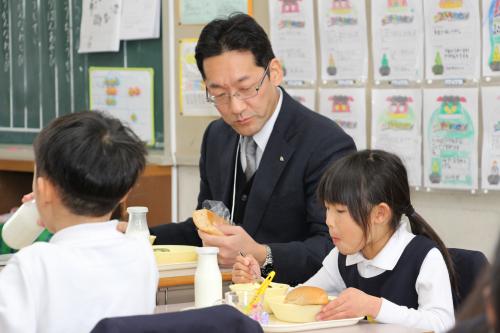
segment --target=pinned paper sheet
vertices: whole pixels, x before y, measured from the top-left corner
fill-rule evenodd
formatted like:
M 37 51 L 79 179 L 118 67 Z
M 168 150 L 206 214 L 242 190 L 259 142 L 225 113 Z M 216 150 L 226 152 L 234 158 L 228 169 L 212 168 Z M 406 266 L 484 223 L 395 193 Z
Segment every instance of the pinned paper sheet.
M 122 0 L 108 0 L 104 1 L 96 0 L 83 0 L 82 9 L 82 15 L 80 31 L 80 38 L 79 53 L 99 52 L 112 51 L 119 51 L 120 36 L 120 24 L 122 4 Z
M 154 114 L 153 91 L 153 69 L 149 68 L 119 68 L 91 67 L 89 70 L 90 92 L 90 108 L 94 110 L 99 110 L 104 111 L 126 123 L 139 137 L 149 145 L 154 145 Z
M 122 0 L 122 12 L 120 32 L 120 39 L 125 40 L 148 39 L 155 38 L 159 38 L 160 34 L 160 24 L 161 4 L 161 0 L 143 0 L 139 1 L 133 0 Z

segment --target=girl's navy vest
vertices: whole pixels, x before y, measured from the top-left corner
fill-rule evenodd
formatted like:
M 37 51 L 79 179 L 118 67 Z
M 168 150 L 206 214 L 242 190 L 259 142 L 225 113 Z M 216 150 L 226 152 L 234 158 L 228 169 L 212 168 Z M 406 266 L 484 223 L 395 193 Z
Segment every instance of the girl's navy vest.
M 370 295 L 384 298 L 398 305 L 416 309 L 418 308 L 418 296 L 415 287 L 416 280 L 419 274 L 422 263 L 428 253 L 432 248 L 436 247 L 436 243 L 424 236 L 416 235 L 406 247 L 393 270 L 388 270 L 381 274 L 371 278 L 363 278 L 359 273 L 356 265 L 346 266 L 346 256 L 339 253 L 338 260 L 338 265 L 340 274 L 345 283 L 347 288 L 351 287 L 356 288 Z

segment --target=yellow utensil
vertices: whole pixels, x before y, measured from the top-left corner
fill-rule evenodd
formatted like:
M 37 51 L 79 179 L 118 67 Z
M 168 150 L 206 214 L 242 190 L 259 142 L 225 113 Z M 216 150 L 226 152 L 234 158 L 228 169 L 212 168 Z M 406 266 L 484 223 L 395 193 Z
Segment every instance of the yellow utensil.
M 275 275 L 275 271 L 271 271 L 267 276 L 266 278 L 261 284 L 257 290 L 254 296 L 247 306 L 245 310 L 245 314 L 249 314 L 254 304 L 256 304 L 260 299 L 272 281 Z

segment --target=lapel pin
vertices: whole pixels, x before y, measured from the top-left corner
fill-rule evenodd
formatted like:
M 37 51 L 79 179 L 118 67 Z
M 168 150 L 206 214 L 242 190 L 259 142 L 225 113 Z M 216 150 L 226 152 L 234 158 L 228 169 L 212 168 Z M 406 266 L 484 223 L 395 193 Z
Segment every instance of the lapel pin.
M 282 156 L 280 156 L 279 160 L 282 162 L 284 162 L 284 157 Z

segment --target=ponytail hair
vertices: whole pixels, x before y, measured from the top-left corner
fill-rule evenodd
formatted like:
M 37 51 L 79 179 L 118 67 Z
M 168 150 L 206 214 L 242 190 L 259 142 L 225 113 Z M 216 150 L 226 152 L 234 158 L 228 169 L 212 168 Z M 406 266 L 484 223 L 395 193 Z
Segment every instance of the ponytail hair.
M 451 287 L 457 298 L 460 296 L 458 287 L 457 274 L 455 270 L 454 264 L 450 254 L 444 243 L 438 235 L 431 226 L 427 223 L 423 217 L 413 210 L 413 207 L 411 207 L 412 212 L 410 211 L 406 214 L 410 222 L 411 229 L 414 234 L 424 236 L 434 241 L 437 245 L 437 247 L 443 256 L 446 265 L 449 273 Z
M 435 242 L 445 261 L 448 271 L 453 292 L 458 295 L 457 279 L 453 263 L 449 253 L 443 242 L 429 224 L 416 212 L 411 204 L 407 172 L 400 158 L 393 154 L 382 150 L 363 150 L 344 157 L 338 160 L 330 166 L 321 179 L 318 186 L 317 192 L 320 203 L 335 203 L 347 206 L 350 214 L 355 222 L 362 228 L 365 238 L 369 235 L 370 227 L 369 218 L 372 207 L 384 202 L 391 208 L 392 216 L 389 227 L 394 231 L 398 228 L 403 214 L 408 216 L 413 234 L 426 236 Z

